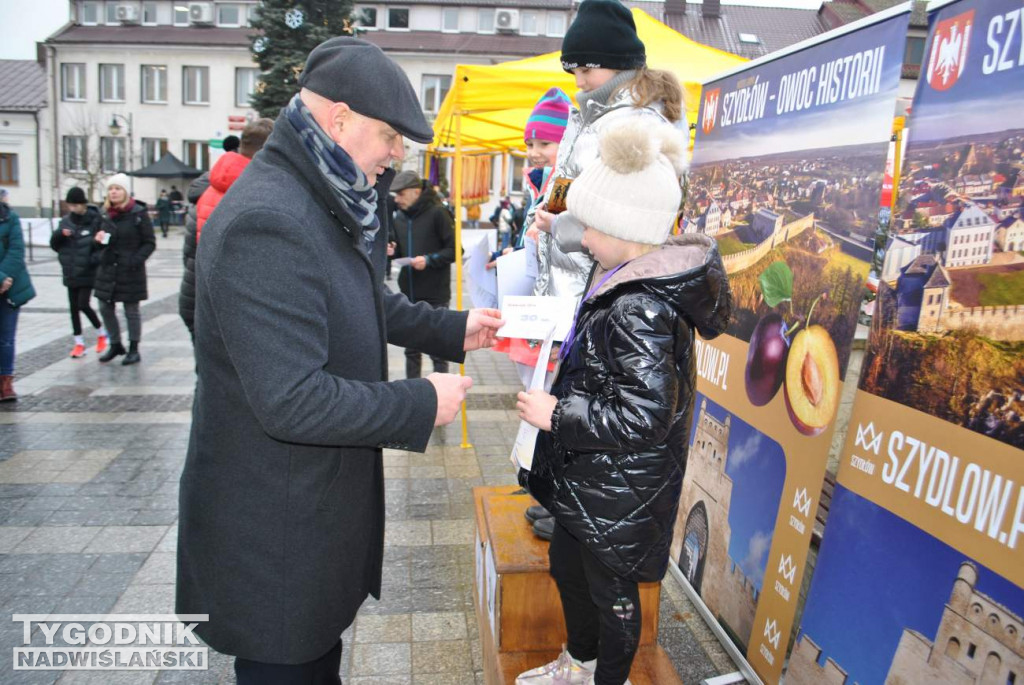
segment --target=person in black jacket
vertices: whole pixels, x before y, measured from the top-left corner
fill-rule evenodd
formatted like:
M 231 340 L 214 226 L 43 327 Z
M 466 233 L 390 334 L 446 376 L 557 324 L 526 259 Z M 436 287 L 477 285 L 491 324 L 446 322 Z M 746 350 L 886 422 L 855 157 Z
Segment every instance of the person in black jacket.
M 110 337 L 109 349 L 98 361 L 106 363 L 121 355 L 126 355 L 122 365 L 131 365 L 141 361 L 139 350 L 142 330 L 140 302 L 148 299 L 147 280 L 145 263 L 156 247 L 154 231 L 146 206 L 128 195 L 128 176 L 118 173 L 107 181 L 107 197 L 104 205 L 105 215 L 102 227 L 95 237 L 95 242 L 101 247 L 95 285 L 96 296 L 100 303 L 100 311 Z M 123 303 L 128 326 L 130 348 L 126 350 L 123 346 L 115 306 L 117 302 Z
M 518 394 L 519 416 L 540 430 L 530 471 L 519 472 L 534 497 L 553 514 L 556 523 L 549 550 L 551 574 L 558 586 L 568 631 L 567 648 L 555 661 L 520 675 L 517 684 L 528 685 L 553 682 L 554 675 L 572 673 L 572 682 L 620 685 L 626 682 L 641 634 L 641 611 L 638 582 L 660 581 L 666 572 L 686 462 L 695 384 L 694 328 L 707 340 L 726 330 L 732 306 L 727 278 L 715 241 L 701 233 L 669 237 L 682 198 L 679 181 L 686 148 L 685 134 L 667 125 L 661 128 L 629 119 L 600 136 L 601 157 L 585 169 L 568 190 L 567 210 L 585 226 L 583 244 L 598 263 L 559 354 L 562 361 L 550 395 L 541 389 Z
M 67 289 L 74 340 L 71 358 L 85 357 L 86 350 L 81 321 L 81 314 L 85 315 L 97 332 L 96 353 L 101 354 L 107 349 L 107 332 L 96 312 L 92 309 L 90 302 L 97 266 L 97 256 L 95 237 L 102 224 L 102 216 L 96 207 L 89 205 L 84 191 L 77 186 L 70 189 L 66 196 L 69 213 L 63 216 L 57 228 L 51 236 L 50 247 L 58 253 L 58 259 L 62 267 L 63 283 Z
M 197 213 L 196 204 L 210 184 L 210 172 L 205 172 L 193 181 L 187 190 L 187 195 L 190 206 L 187 211 L 185 225 L 185 237 L 183 245 L 183 255 L 184 269 L 179 294 L 179 314 L 187 328 L 194 344 L 195 337 L 194 328 L 195 304 L 195 259 L 198 245 L 197 232 Z
M 398 280 L 400 290 L 414 303 L 425 302 L 435 307 L 447 308 L 450 301 L 451 264 L 454 260 L 455 243 L 452 219 L 434 190 L 413 171 L 405 170 L 396 175 L 392 188 L 398 210 L 395 214 L 393 234 L 393 256 L 411 258 L 412 262 L 400 270 Z M 421 377 L 422 353 L 417 350 L 406 347 L 406 378 L 417 378 Z M 448 373 L 448 362 L 442 358 L 431 356 L 434 372 Z

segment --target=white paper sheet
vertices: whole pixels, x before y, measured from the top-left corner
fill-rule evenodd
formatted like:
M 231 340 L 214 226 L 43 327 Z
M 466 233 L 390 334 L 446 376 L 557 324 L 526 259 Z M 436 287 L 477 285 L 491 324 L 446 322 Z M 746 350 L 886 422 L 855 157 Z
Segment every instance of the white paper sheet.
M 392 259 L 392 266 L 398 268 L 405 267 L 411 265 L 413 258 L 411 257 L 399 257 Z
M 499 257 L 496 264 L 499 307 L 507 296 L 525 296 L 532 295 L 536 276 L 530 276 L 527 272 L 527 250 L 524 248 Z
M 520 296 L 509 296 L 504 298 L 501 308 L 502 316 L 506 323 L 497 333 L 498 337 L 520 338 L 538 340 L 544 339 L 551 327 L 554 326 L 554 340 L 563 341 L 573 321 L 578 298 L 572 297 Z
M 497 278 L 495 272 L 486 268 L 490 256 L 487 241 L 478 241 L 467 251 L 466 272 L 467 284 L 469 293 L 475 307 L 498 308 L 497 288 Z
M 461 232 L 463 249 L 468 253 L 471 247 L 481 240 L 485 240 L 488 246 L 488 251 L 492 253 L 497 250 L 497 231 L 494 229 L 469 229 L 463 228 Z
M 511 454 L 511 461 L 518 468 L 531 470 L 537 438 L 540 430 L 522 419 Z M 551 327 L 544 339 L 528 390 L 545 389 L 545 383 L 550 355 L 554 337 L 555 329 Z

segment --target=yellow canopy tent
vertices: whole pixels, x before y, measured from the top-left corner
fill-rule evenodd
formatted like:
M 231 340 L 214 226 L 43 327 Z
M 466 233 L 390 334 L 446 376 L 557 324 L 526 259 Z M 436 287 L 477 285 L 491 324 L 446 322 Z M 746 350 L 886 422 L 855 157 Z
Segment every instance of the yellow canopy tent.
M 455 212 L 456 255 L 462 253 L 463 155 L 496 154 L 523 147 L 523 130 L 526 120 L 540 96 L 550 87 L 557 86 L 572 97 L 576 90 L 573 76 L 562 70 L 559 51 L 544 55 L 495 65 L 457 65 L 453 83 L 439 111 L 434 124 L 435 139 L 429 150 L 433 155 L 454 157 L 452 195 Z M 632 9 L 638 35 L 645 45 L 648 66 L 653 69 L 663 69 L 676 73 L 683 87 L 687 119 L 691 123 L 696 121 L 702 82 L 715 74 L 734 67 L 746 60 L 738 56 L 703 45 L 680 34 L 639 9 Z M 462 309 L 462 259 L 456 259 L 456 309 Z M 466 412 L 463 404 L 462 419 L 462 447 L 469 447 Z

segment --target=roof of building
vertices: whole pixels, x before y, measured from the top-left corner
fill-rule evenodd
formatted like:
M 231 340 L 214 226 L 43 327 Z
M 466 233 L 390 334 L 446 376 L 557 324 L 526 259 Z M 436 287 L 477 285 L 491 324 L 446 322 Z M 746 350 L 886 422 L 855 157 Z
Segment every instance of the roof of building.
M 816 10 L 730 5 L 722 5 L 718 17 L 704 17 L 700 6 L 692 5 L 686 7 L 685 13 L 666 11 L 666 3 L 655 0 L 625 0 L 624 4 L 641 9 L 678 32 L 700 43 L 748 58 L 756 58 L 818 35 L 829 29 L 822 21 Z M 756 36 L 757 43 L 740 41 L 740 33 Z
M 872 14 L 886 10 L 901 4 L 906 0 L 830 0 L 823 3 L 818 11 L 827 27 L 834 28 L 860 20 Z M 917 28 L 927 28 L 927 2 L 923 0 L 914 0 L 910 20 L 910 26 Z
M 0 60 L 0 111 L 39 111 L 47 105 L 46 90 L 46 77 L 44 67 L 34 60 Z
M 926 283 L 925 283 L 924 288 L 932 288 L 947 287 L 951 285 L 949 278 L 941 264 L 936 263 L 935 267 Z
M 182 45 L 221 46 L 234 47 L 249 47 L 253 28 L 242 28 L 153 26 L 85 26 L 72 24 L 65 27 L 47 39 L 47 43 L 66 44 L 85 44 L 96 43 L 109 44 Z
M 446 33 L 434 31 L 375 31 L 362 34 L 361 38 L 377 45 L 384 51 L 441 53 L 453 56 L 461 54 L 485 55 L 497 58 L 504 56 L 534 56 L 560 50 L 562 39 L 557 37 L 527 36 L 508 34 Z

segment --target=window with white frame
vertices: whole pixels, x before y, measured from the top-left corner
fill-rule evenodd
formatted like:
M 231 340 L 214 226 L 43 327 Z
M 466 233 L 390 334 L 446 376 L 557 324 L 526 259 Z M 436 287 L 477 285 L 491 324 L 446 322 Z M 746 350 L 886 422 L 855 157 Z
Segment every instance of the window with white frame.
M 123 102 L 125 99 L 124 64 L 99 64 L 100 102 Z
M 559 37 L 565 35 L 566 27 L 566 17 L 564 14 L 556 12 L 547 12 L 547 36 Z
M 117 8 L 120 3 L 116 1 L 107 0 L 105 7 L 105 23 L 109 25 L 120 25 L 120 22 L 117 16 Z
M 19 174 L 18 155 L 13 153 L 0 153 L 0 186 L 15 186 L 19 185 Z
M 435 113 L 439 110 L 441 105 L 451 86 L 451 75 L 434 75 L 426 74 L 422 76 L 421 101 L 424 111 L 428 113 Z
M 495 33 L 495 12 L 493 8 L 482 8 L 478 10 L 478 33 Z
M 117 172 L 126 170 L 125 139 L 121 137 L 100 137 L 101 149 L 101 170 L 104 172 Z
M 447 32 L 459 32 L 459 18 L 460 12 L 459 8 L 444 8 L 442 11 L 442 31 Z
M 193 141 L 185 140 L 183 143 L 183 150 L 182 161 L 187 165 L 200 170 L 205 171 L 209 169 L 209 146 L 207 141 Z
M 409 8 L 388 8 L 388 29 L 396 29 L 405 30 L 409 29 Z
M 87 146 L 87 136 L 63 136 L 63 158 L 64 162 L 63 167 L 64 171 L 84 171 L 86 168 Z
M 158 24 L 157 2 L 143 2 L 142 9 L 142 24 L 146 26 L 154 26 Z
M 61 89 L 63 101 L 86 101 L 86 65 L 83 63 L 61 63 Z
M 158 161 L 167 153 L 168 147 L 168 143 L 167 139 L 159 138 L 141 138 L 141 154 L 142 156 L 141 163 L 143 167 L 147 166 Z
M 163 65 L 142 65 L 141 69 L 142 91 L 141 102 L 149 104 L 167 104 L 167 67 Z
M 251 107 L 250 100 L 255 93 L 259 77 L 259 70 L 255 68 L 236 68 L 235 91 L 235 103 L 236 107 L 245 108 Z
M 99 15 L 100 11 L 98 2 L 83 2 L 80 7 L 80 23 L 84 25 L 95 25 L 99 23 Z
M 189 26 L 189 9 L 187 5 L 176 1 L 173 6 L 173 24 L 176 26 Z
M 217 7 L 217 25 L 227 27 L 237 27 L 241 26 L 242 13 L 239 6 L 235 5 L 219 4 Z
M 209 67 L 185 66 L 183 69 L 183 103 L 189 105 L 209 105 Z
M 378 10 L 374 7 L 362 7 L 355 10 L 353 14 L 354 21 L 363 28 L 374 29 L 378 27 Z
M 539 13 L 536 11 L 525 10 L 520 12 L 520 33 L 523 35 L 538 35 L 538 21 Z

